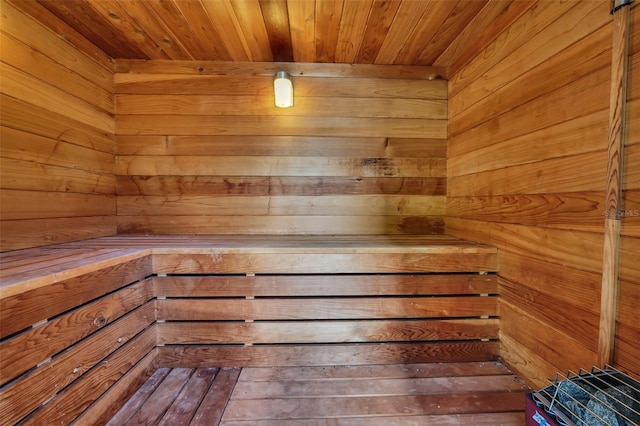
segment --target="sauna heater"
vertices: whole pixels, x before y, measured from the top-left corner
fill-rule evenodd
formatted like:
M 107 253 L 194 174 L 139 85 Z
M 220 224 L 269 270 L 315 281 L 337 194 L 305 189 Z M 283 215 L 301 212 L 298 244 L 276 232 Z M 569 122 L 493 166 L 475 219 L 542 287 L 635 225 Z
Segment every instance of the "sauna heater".
M 603 369 L 593 367 L 591 371 L 580 370 L 576 373 L 570 371 L 566 375 L 556 374 L 555 378 L 550 380 L 550 385 L 538 391 L 531 392 L 527 395 L 526 408 L 526 426 L 640 426 L 640 382 L 618 370 L 607 366 Z

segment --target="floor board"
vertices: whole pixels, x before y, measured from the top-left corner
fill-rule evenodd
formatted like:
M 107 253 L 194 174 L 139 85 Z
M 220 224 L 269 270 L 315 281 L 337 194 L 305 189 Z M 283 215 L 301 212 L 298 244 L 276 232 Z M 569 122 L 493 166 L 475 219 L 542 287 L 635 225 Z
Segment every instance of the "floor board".
M 111 421 L 112 425 L 156 424 L 177 426 L 182 425 L 264 426 L 281 425 L 343 425 L 347 426 L 368 425 L 520 425 L 524 423 L 524 406 L 526 386 L 499 363 L 493 362 L 307 367 L 211 368 L 160 368 L 121 409 Z

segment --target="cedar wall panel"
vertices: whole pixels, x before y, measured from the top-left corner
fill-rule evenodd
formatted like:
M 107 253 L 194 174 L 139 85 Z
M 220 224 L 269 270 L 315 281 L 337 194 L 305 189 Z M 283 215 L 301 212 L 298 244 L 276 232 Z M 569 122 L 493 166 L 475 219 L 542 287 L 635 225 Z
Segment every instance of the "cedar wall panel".
M 539 2 L 450 80 L 447 217 L 446 232 L 452 235 L 494 245 L 499 248 L 499 278 L 501 298 L 501 350 L 503 359 L 533 386 L 543 386 L 556 371 L 592 367 L 597 361 L 597 351 L 603 240 L 604 210 L 603 204 L 606 179 L 610 69 L 612 36 L 608 2 Z M 640 329 L 635 316 L 640 298 L 638 217 L 630 214 L 623 218 L 623 246 L 616 365 L 632 373 L 640 375 Z M 636 118 L 639 114 L 640 73 L 634 72 L 640 64 L 640 8 L 633 10 L 633 39 L 630 90 L 630 135 L 626 156 L 625 200 L 627 209 L 639 209 L 640 127 Z
M 115 130 L 113 90 L 113 72 L 101 51 L 94 47 L 91 52 L 83 52 L 65 41 L 60 35 L 39 23 L 30 13 L 36 14 L 38 19 L 48 18 L 48 25 L 74 38 L 74 32 L 34 3 L 2 1 L 0 71 L 2 75 L 0 100 L 2 107 L 0 133 L 0 217 L 1 251 L 11 250 L 116 234 L 115 216 L 116 210 L 114 160 L 115 147 L 114 136 Z
M 631 370 L 640 376 L 640 325 L 638 321 L 638 308 L 640 304 L 640 8 L 636 6 L 632 11 L 631 36 L 630 43 L 628 100 L 627 117 L 626 121 L 628 128 L 624 161 L 623 203 L 622 220 L 622 251 L 620 269 L 620 287 L 617 329 L 615 345 L 615 362 Z
M 401 79 L 394 72 L 383 75 L 373 66 L 353 66 L 351 72 L 332 64 L 298 64 L 294 65 L 295 107 L 281 110 L 273 106 L 273 64 L 238 63 L 231 67 L 211 62 L 121 61 L 115 76 L 117 147 L 116 161 L 118 233 L 199 234 L 432 234 L 443 233 L 445 212 L 447 87 L 446 81 L 428 81 L 420 70 L 407 72 Z

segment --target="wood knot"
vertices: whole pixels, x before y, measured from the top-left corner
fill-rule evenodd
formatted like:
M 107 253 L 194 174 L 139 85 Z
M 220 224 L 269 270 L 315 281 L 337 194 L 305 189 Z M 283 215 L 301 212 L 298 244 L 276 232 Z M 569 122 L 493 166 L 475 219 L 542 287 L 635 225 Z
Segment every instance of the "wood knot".
M 108 320 L 107 318 L 103 316 L 99 316 L 94 319 L 93 324 L 98 328 L 100 328 L 107 324 Z

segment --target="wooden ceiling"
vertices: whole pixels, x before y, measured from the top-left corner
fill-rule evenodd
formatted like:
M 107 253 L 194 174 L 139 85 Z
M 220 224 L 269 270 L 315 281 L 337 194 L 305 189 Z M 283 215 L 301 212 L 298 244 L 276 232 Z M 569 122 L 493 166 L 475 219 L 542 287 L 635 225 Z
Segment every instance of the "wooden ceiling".
M 50 13 L 62 20 L 114 59 L 210 60 L 244 62 L 285 62 L 420 65 L 457 68 L 499 35 L 501 31 L 535 4 L 536 0 L 230 0 L 37 0 Z

